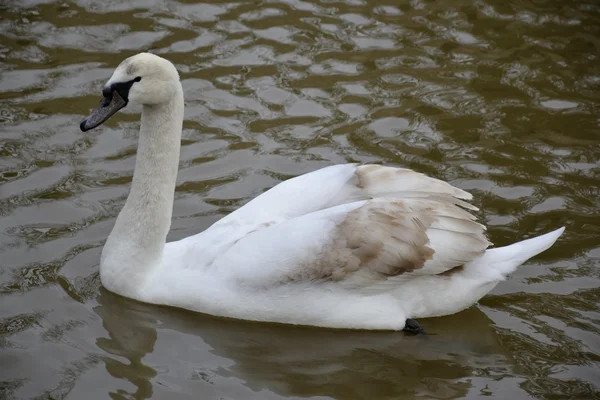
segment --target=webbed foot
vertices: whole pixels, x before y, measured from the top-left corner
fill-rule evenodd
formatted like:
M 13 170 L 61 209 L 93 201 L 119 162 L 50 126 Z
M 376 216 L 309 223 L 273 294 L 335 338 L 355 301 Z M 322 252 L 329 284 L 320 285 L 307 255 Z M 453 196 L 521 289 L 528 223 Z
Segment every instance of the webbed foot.
M 402 330 L 406 332 L 413 335 L 422 334 L 424 333 L 424 330 L 416 320 L 412 319 L 408 318 L 410 319 L 406 319 L 405 326 Z

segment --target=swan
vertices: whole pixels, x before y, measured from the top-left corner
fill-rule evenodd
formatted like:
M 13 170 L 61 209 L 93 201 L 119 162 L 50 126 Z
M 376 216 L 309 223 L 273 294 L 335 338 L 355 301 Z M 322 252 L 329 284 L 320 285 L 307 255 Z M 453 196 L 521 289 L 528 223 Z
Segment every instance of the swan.
M 472 195 L 447 183 L 408 169 L 376 165 L 343 164 L 331 166 L 284 181 L 215 223 L 203 232 L 174 242 L 165 243 L 170 228 L 184 114 L 184 95 L 177 70 L 171 62 L 154 54 L 141 53 L 123 60 L 103 88 L 100 105 L 79 125 L 84 132 L 100 125 L 131 101 L 143 106 L 135 169 L 129 194 L 102 251 L 99 270 L 102 285 L 114 293 L 143 302 L 177 307 L 218 316 L 267 322 L 349 329 L 423 331 L 416 319 L 453 314 L 472 306 L 525 261 L 552 246 L 563 232 L 564 228 L 504 247 L 489 249 L 484 226 L 474 221 Z

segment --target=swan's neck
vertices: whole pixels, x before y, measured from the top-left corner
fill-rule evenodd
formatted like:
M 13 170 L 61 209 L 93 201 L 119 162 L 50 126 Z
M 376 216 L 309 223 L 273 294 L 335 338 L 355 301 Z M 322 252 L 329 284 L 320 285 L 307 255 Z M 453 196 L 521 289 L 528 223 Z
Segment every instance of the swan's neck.
M 184 104 L 181 86 L 179 85 L 177 92 L 171 101 L 158 105 L 144 106 L 142 116 L 136 163 L 130 192 L 126 202 L 103 249 L 100 268 L 101 281 L 106 288 L 127 297 L 138 298 L 144 282 L 162 262 L 162 255 L 167 234 L 170 228 L 174 195 L 179 159 Z

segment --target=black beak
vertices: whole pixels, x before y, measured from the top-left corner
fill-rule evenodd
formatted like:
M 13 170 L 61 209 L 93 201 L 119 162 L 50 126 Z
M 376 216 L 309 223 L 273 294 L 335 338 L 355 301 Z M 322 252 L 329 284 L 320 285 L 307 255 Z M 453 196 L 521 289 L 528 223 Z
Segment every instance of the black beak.
M 93 110 L 89 116 L 81 122 L 80 127 L 81 131 L 85 132 L 98 126 L 105 122 L 107 120 L 119 110 L 128 104 L 128 100 L 122 98 L 117 90 L 110 91 L 103 91 L 104 96 L 97 108 Z

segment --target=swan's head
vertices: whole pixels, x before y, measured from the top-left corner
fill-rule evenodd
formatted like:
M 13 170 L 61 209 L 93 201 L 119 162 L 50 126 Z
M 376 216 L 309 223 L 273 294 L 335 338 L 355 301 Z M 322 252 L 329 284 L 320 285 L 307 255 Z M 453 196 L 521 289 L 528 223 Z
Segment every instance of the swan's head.
M 146 105 L 157 105 L 168 101 L 181 90 L 178 72 L 170 61 L 150 53 L 140 53 L 125 60 L 118 66 L 111 77 L 105 85 L 102 91 L 103 98 L 98 106 L 80 125 L 81 130 L 85 132 L 98 126 L 107 120 L 119 110 L 124 107 L 130 102 Z

